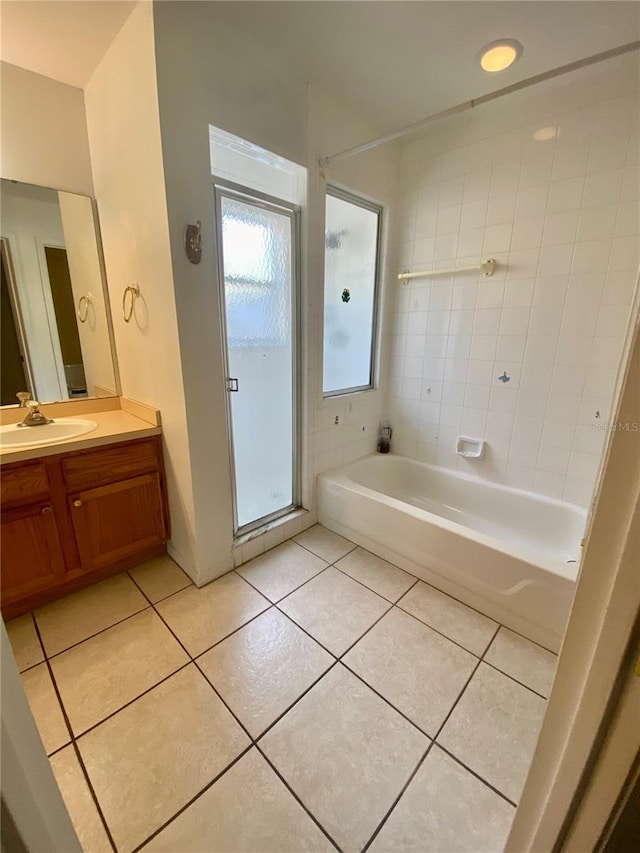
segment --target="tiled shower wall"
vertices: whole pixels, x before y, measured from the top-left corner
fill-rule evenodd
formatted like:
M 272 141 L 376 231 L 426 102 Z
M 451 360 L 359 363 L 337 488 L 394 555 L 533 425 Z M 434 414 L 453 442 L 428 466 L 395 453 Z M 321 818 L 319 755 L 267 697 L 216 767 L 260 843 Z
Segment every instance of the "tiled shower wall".
M 604 63 L 496 102 L 435 127 L 426 138 L 407 143 L 403 148 L 399 267 L 418 270 L 467 264 L 494 257 L 499 266 L 491 279 L 472 273 L 414 279 L 409 286 L 397 285 L 387 411 L 394 424 L 394 450 L 403 455 L 580 504 L 589 504 L 597 476 L 638 269 L 638 60 L 635 55 Z M 488 449 L 482 462 L 456 456 L 455 441 L 459 434 L 486 439 Z

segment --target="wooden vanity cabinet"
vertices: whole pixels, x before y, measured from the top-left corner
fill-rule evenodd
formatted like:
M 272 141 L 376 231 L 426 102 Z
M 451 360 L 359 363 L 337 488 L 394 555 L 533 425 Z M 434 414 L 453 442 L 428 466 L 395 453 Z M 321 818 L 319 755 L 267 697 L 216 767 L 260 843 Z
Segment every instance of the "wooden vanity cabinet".
M 7 619 L 165 552 L 169 532 L 168 513 L 160 436 L 153 436 L 91 449 L 47 456 L 35 461 L 6 463 L 0 471 L 1 509 L 0 571 L 3 617 Z

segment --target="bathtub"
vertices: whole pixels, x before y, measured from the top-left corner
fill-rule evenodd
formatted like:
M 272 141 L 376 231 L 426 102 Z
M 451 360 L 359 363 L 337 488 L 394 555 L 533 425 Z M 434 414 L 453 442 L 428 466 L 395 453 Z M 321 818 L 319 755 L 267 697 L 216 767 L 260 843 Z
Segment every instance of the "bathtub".
M 318 522 L 554 652 L 558 651 L 573 597 L 586 515 L 584 508 L 398 456 L 374 454 L 318 476 Z

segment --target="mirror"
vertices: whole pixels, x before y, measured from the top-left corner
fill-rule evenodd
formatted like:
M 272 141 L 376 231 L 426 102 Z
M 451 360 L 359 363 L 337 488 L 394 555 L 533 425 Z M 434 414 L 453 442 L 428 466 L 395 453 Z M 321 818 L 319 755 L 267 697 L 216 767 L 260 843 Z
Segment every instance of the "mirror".
M 24 390 L 41 402 L 47 402 L 116 395 L 119 390 L 114 354 L 111 321 L 104 279 L 95 208 L 91 198 L 79 195 L 2 179 L 0 183 L 1 216 L 0 224 L 1 274 L 1 405 L 17 405 L 16 393 Z

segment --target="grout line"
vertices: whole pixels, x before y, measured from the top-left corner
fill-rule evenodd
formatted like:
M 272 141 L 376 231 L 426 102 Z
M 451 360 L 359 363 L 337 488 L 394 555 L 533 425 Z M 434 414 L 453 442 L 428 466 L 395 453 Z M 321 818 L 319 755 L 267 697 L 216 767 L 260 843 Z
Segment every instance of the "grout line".
M 193 663 L 219 700 L 245 733 L 250 741 L 250 746 L 241 754 L 243 755 L 253 746 L 257 749 L 295 798 L 300 804 L 305 811 L 313 820 L 330 841 L 337 847 L 322 825 L 317 820 L 314 815 L 310 812 L 294 791 L 288 785 L 276 769 L 266 757 L 249 731 L 228 704 L 213 684 L 200 667 L 197 661 L 190 654 L 186 648 L 182 644 L 171 628 L 167 625 L 168 628 L 190 658 L 189 664 Z M 295 706 L 327 673 L 331 669 L 338 663 L 335 659 L 329 668 L 322 673 L 303 693 L 298 697 L 294 703 L 290 706 L 275 720 L 270 725 L 265 731 L 261 733 L 260 738 L 270 729 L 274 727 L 280 719 Z M 208 785 L 186 806 L 169 820 L 165 826 L 173 820 L 202 794 L 208 788 L 212 786 L 238 759 L 237 759 L 226 768 Z M 148 843 L 148 839 L 143 843 Z M 155 834 L 160 831 L 159 829 Z M 140 849 L 139 846 L 136 850 Z
M 390 599 L 375 590 L 357 578 L 354 577 L 344 570 L 337 563 L 333 565 L 333 567 L 347 577 L 359 584 L 370 592 L 372 592 L 391 604 L 395 605 L 399 599 L 405 595 L 418 581 L 418 578 L 414 579 L 413 583 L 400 595 L 396 601 Z
M 358 547 L 357 543 L 353 543 L 345 538 L 316 522 L 316 524 L 298 534 L 291 540 L 286 541 L 292 541 L 310 553 L 326 562 L 330 565 L 333 565 L 337 562 L 342 559 Z M 327 531 L 341 538 L 350 543 L 353 547 L 343 554 L 342 554 L 333 561 L 329 561 L 322 557 L 318 554 L 302 543 L 297 541 L 297 537 L 302 535 L 314 526 L 318 526 L 322 529 Z
M 255 740 L 245 725 L 238 716 L 231 708 L 215 686 L 200 667 L 196 661 L 192 661 L 197 670 L 212 690 L 215 695 L 228 712 L 233 718 L 249 740 L 251 745 L 255 745 Z
M 115 853 L 117 853 L 117 848 L 104 814 L 100 805 L 95 791 L 76 741 L 70 721 L 65 707 L 49 660 L 47 658 L 45 661 L 54 690 L 70 737 L 70 742 L 72 746 L 89 791 L 103 826 L 108 839 Z M 35 627 L 37 635 L 41 643 L 44 647 L 38 626 L 34 619 Z
M 164 625 L 188 656 L 193 663 L 199 658 L 231 636 L 270 610 L 273 606 L 271 602 L 257 589 L 254 591 L 258 592 L 268 605 L 262 610 L 234 629 L 230 633 L 225 635 L 210 646 L 206 647 L 203 651 L 199 652 L 194 657 L 191 653 L 179 638 L 174 630 L 169 624 L 161 612 L 159 611 L 154 603 L 150 602 L 150 606 Z M 138 586 L 135 580 L 132 579 L 145 597 L 147 597 L 143 590 Z M 156 603 L 160 604 L 167 600 L 168 597 Z M 230 570 L 229 574 L 236 570 Z M 216 579 L 210 583 L 215 582 Z
M 407 721 L 411 725 L 415 728 L 430 741 L 434 740 L 433 736 L 429 734 L 414 721 L 396 706 L 386 697 L 370 684 L 354 670 L 342 661 L 338 661 L 347 671 L 361 682 L 370 690 L 392 708 L 397 713 Z
M 338 658 L 341 661 L 366 635 L 392 610 L 394 605 L 383 599 L 385 603 L 389 605 L 379 617 L 352 643 L 348 647 Z
M 196 662 L 206 654 L 253 622 L 276 607 L 269 602 L 269 606 L 259 612 L 212 644 L 194 656 L 183 646 L 194 662 Z M 175 636 L 173 629 L 169 628 L 168 624 L 160 614 L 158 613 L 165 625 L 171 632 Z
M 59 651 L 49 655 L 44 647 L 44 643 L 42 643 L 45 656 L 45 660 L 51 660 L 59 656 L 91 639 L 100 635 L 136 616 L 148 609 L 151 605 L 145 605 L 145 606 L 114 622 L 108 626 L 70 645 Z M 37 620 L 34 612 L 34 620 L 37 626 Z
M 244 623 L 194 658 L 173 630 L 158 611 L 156 605 L 181 592 L 188 588 L 190 584 L 153 603 L 132 576 L 128 575 L 132 581 L 149 603 L 149 607 L 154 610 L 165 626 L 188 656 L 189 660 L 183 665 L 137 696 L 125 705 L 115 711 L 78 736 L 78 738 L 100 725 L 162 683 L 193 663 L 221 702 L 248 737 L 251 744 L 244 750 L 222 771 L 184 806 L 140 845 L 135 850 L 140 850 L 145 844 L 184 811 L 208 789 L 254 746 L 306 812 L 318 826 L 332 844 L 340 849 L 319 822 L 304 804 L 264 753 L 258 742 L 270 731 L 335 667 L 339 663 L 376 695 L 392 708 L 397 713 L 413 726 L 430 741 L 426 751 L 386 814 L 365 846 L 363 853 L 367 850 L 393 811 L 429 753 L 461 698 L 465 692 L 481 663 L 485 662 L 489 666 L 546 701 L 546 698 L 531 688 L 484 660 L 485 656 L 493 643 L 500 629 L 504 626 L 496 622 L 496 629 L 482 655 L 478 659 L 473 670 L 434 737 L 430 736 L 368 683 L 342 660 L 354 646 L 388 614 L 393 607 L 397 607 L 401 611 L 461 648 L 469 654 L 478 657 L 455 641 L 430 625 L 402 608 L 400 603 L 410 590 L 420 582 L 430 585 L 403 569 L 397 568 L 409 576 L 415 578 L 414 583 L 400 597 L 397 602 L 391 602 L 355 578 L 342 571 L 336 564 L 359 546 L 355 545 L 350 551 L 342 555 L 333 563 L 328 564 L 321 570 L 285 595 L 275 603 L 271 602 L 265 595 L 238 572 L 236 568 L 232 569 L 228 574 L 233 571 L 252 588 L 262 596 L 268 604 L 266 608 Z M 329 667 L 321 673 L 305 691 L 273 721 L 269 725 L 257 738 L 253 738 L 242 722 L 231 709 L 201 668 L 197 660 L 213 648 L 271 609 L 275 608 L 332 657 L 333 661 Z M 335 655 L 289 615 L 280 608 L 279 604 L 291 594 L 320 575 L 329 567 L 334 567 L 344 575 L 379 597 L 383 601 L 389 605 L 381 615 L 339 656 Z M 35 616 L 35 612 L 31 613 L 36 631 L 54 687 L 59 702 L 71 737 L 71 742 L 91 793 L 110 840 L 115 850 L 115 845 L 84 765 L 65 709 L 42 640 Z M 488 787 L 513 806 L 517 805 L 508 798 L 438 743 L 438 747 L 464 768 Z M 146 607 L 119 621 L 52 656 L 55 657 L 75 647 L 144 611 Z M 459 600 L 436 588 L 432 587 L 455 601 Z M 50 757 L 70 744 L 66 744 L 53 752 Z M 304 549 L 319 559 L 323 558 L 306 548 Z M 479 613 L 475 608 L 470 607 L 463 602 L 458 602 L 464 606 Z M 483 614 L 479 614 L 486 618 L 490 618 Z M 295 539 L 285 541 L 295 541 Z M 369 553 L 366 549 L 361 549 Z
M 253 745 L 250 743 L 217 775 L 201 789 L 170 818 L 155 830 L 138 845 L 133 849 L 132 853 L 137 853 L 148 844 L 151 840 L 157 836 L 169 825 L 192 805 L 208 790 L 252 749 Z
M 437 739 L 451 716 L 454 710 L 467 688 L 480 665 L 482 658 L 479 658 L 468 678 L 435 735 L 431 740 L 430 746 L 407 783 L 382 820 L 362 852 L 366 851 L 386 822 L 406 789 L 415 776 L 426 757 L 432 745 L 437 742 Z M 498 625 L 494 634 L 494 638 L 500 626 Z M 490 642 L 485 651 L 489 648 Z
M 465 607 L 477 613 L 484 618 L 499 625 L 502 625 L 497 620 L 490 617 L 476 608 L 447 593 L 430 583 L 419 578 L 417 579 L 426 586 L 447 597 L 455 601 Z M 409 591 L 408 589 L 407 593 L 404 593 L 400 600 L 406 596 Z
M 512 633 L 521 638 L 543 650 L 551 654 L 557 659 L 559 655 L 559 653 L 553 651 L 540 643 L 537 642 L 530 639 L 521 633 L 510 627 L 506 625 L 501 623 L 501 628 Z
M 278 603 L 271 605 L 280 613 L 292 622 L 297 627 L 325 651 L 333 657 L 336 661 L 338 659 L 335 653 L 332 652 L 307 630 L 302 626 L 297 623 L 293 617 L 286 613 L 279 605 L 287 596 L 282 599 L 280 599 Z M 252 588 L 259 592 L 249 581 L 246 581 Z M 318 575 L 314 576 L 318 578 Z
M 255 585 L 241 574 L 241 572 L 236 569 L 233 570 L 244 581 L 249 584 L 272 604 L 276 605 L 283 600 L 307 584 L 315 578 L 319 577 L 324 572 L 333 565 L 329 564 L 326 564 L 322 568 L 295 587 L 280 597 L 275 601 L 273 601 Z
M 265 753 L 260 745 L 256 743 L 255 748 L 298 803 L 318 827 L 323 834 L 340 853 L 343 851 L 327 831 L 310 810 L 296 792 L 290 785 Z
M 453 639 L 449 636 L 414 614 L 406 610 L 398 603 L 394 606 L 404 614 L 410 617 L 421 624 L 455 645 L 462 650 L 476 658 L 481 657 L 475 652 L 473 652 L 456 640 Z
M 394 800 L 391 806 L 378 824 L 376 828 L 363 848 L 361 853 L 366 853 L 373 842 L 394 810 L 400 800 L 415 777 L 423 764 L 432 748 L 435 741 L 430 742 L 424 754 L 419 761 L 407 780 Z
M 292 703 L 269 724 L 254 740 L 256 746 L 282 719 L 287 714 L 340 662 L 334 660 L 327 669 L 322 672 L 296 699 L 293 703 Z
M 545 701 L 547 701 L 548 697 L 511 675 L 485 659 L 481 662 L 494 670 L 507 677 L 519 685 Z
M 133 567 L 135 569 L 127 570 L 126 573 L 151 604 L 156 604 L 167 599 L 178 593 L 183 591 L 191 586 L 195 586 L 194 582 L 186 574 L 184 570 L 180 569 L 187 579 L 187 583 L 182 587 L 167 594 L 162 596 L 154 602 L 151 599 L 147 593 L 143 592 L 142 586 L 137 582 L 131 573 L 131 572 L 140 567 Z
M 496 787 L 481 776 L 474 770 L 462 761 L 448 749 L 438 742 L 434 741 L 435 745 L 449 756 L 453 760 L 495 793 L 508 803 L 515 808 L 517 808 L 518 804 L 509 798 Z
M 79 739 L 93 731 L 105 722 L 109 720 L 161 685 L 175 675 L 188 667 L 193 662 L 190 658 L 189 660 L 173 671 L 140 693 L 124 704 L 100 719 L 100 720 L 78 734 L 73 737 Z

